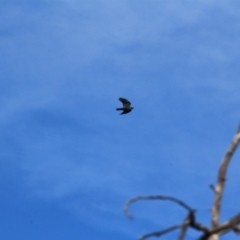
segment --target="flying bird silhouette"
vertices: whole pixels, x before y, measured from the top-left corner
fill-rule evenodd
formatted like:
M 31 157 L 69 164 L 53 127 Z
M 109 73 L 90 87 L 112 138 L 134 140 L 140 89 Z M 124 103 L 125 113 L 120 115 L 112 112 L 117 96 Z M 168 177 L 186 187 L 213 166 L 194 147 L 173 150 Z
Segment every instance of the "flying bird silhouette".
M 121 101 L 123 105 L 123 106 L 122 108 L 118 108 L 115 110 L 122 110 L 122 113 L 119 115 L 126 114 L 132 111 L 133 107 L 131 107 L 131 102 L 124 98 L 121 98 L 120 96 L 119 101 Z

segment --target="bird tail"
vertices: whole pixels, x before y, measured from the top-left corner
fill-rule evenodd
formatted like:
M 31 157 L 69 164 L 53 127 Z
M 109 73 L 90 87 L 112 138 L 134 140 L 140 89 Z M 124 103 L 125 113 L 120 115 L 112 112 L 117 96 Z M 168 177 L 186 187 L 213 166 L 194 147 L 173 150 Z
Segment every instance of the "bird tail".
M 117 108 L 115 109 L 119 111 L 120 110 L 125 110 L 122 108 Z

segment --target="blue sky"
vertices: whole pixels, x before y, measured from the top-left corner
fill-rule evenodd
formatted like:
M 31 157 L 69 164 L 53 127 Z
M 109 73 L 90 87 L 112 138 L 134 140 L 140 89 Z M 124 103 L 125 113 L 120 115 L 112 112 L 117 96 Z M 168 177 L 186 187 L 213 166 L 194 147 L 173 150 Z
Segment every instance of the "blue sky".
M 239 106 L 240 102 L 239 60 L 240 56 L 240 3 L 236 0 L 229 1 L 206 0 L 201 1 L 181 0 L 156 1 L 134 0 L 41 0 L 37 1 L 23 0 L 1 0 L 0 5 L 0 67 L 1 71 L 0 92 L 0 131 L 0 165 L 0 209 L 2 218 L 0 230 L 0 238 L 6 240 L 47 240 L 91 239 L 98 240 L 137 239 L 141 234 L 162 229 L 180 222 L 185 218 L 185 211 L 168 202 L 138 202 L 129 209 L 136 218 L 131 222 L 123 216 L 122 207 L 125 201 L 133 196 L 153 194 L 171 195 L 179 198 L 198 210 L 197 219 L 208 226 L 210 220 L 210 209 L 213 199 L 213 194 L 208 186 L 216 181 L 217 170 L 221 159 L 233 136 L 240 118 Z M 239 211 L 238 203 L 240 199 L 239 176 L 240 167 L 238 163 L 240 156 L 237 152 L 230 165 L 221 218 L 222 222 Z M 127 97 L 135 108 L 130 114 L 121 116 L 114 108 L 121 107 L 118 97 Z M 191 230 L 186 238 L 192 240 L 199 236 Z M 176 233 L 164 236 L 164 239 L 176 239 Z M 238 239 L 231 234 L 221 239 Z

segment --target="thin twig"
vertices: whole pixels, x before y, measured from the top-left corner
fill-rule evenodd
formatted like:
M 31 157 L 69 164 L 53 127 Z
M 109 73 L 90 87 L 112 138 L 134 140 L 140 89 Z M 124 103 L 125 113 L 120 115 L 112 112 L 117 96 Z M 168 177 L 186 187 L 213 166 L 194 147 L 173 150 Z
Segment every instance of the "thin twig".
M 174 197 L 168 196 L 156 195 L 158 196 L 139 196 L 132 198 L 126 202 L 123 208 L 124 213 L 128 218 L 132 219 L 133 217 L 129 212 L 129 206 L 133 203 L 140 200 L 167 200 L 172 201 L 178 204 L 187 210 L 191 212 L 195 210 L 182 201 Z
M 139 240 L 144 240 L 151 237 L 159 237 L 165 234 L 175 230 L 179 228 L 183 227 L 184 224 L 177 224 L 179 225 L 175 225 L 171 227 L 161 231 L 158 231 L 146 234 L 140 237 Z
M 216 191 L 215 186 L 212 184 L 209 185 L 209 187 L 213 190 L 214 194 Z
M 191 213 L 189 213 L 183 224 L 182 228 L 179 235 L 179 240 L 184 240 L 186 234 L 189 226 L 192 220 L 191 217 L 192 219 Z
M 144 235 L 139 238 L 140 240 L 144 240 L 151 237 L 160 237 L 163 235 L 175 230 L 179 228 L 181 229 L 179 236 L 179 240 L 184 240 L 187 230 L 190 227 L 200 231 L 202 231 L 205 233 L 209 233 L 210 230 L 206 227 L 198 223 L 196 223 L 195 218 L 195 213 L 194 211 L 190 211 L 188 215 L 182 224 L 175 225 L 169 228 L 165 229 L 161 231 L 152 232 Z

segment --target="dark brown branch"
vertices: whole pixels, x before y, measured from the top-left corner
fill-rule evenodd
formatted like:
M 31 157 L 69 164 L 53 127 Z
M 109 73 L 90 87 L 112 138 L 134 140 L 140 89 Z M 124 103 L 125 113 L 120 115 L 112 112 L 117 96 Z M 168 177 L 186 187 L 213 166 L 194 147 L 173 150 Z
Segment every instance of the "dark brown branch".
M 179 240 L 183 240 L 187 231 L 188 228 L 190 227 L 196 230 L 204 232 L 204 234 L 208 234 L 210 231 L 211 230 L 206 227 L 196 222 L 195 216 L 195 212 L 190 212 L 187 217 L 184 223 L 183 224 L 182 229 L 180 233 Z
M 185 203 L 182 201 L 176 198 L 170 196 L 166 196 L 158 195 L 156 196 L 139 196 L 132 198 L 126 202 L 123 208 L 124 213 L 128 218 L 132 219 L 133 217 L 129 212 L 129 207 L 131 204 L 140 200 L 167 200 L 172 201 L 178 204 L 187 210 L 191 212 L 195 211 Z
M 190 215 L 190 221 L 191 219 L 190 224 L 190 226 L 196 230 L 201 231 L 207 233 L 209 232 L 209 228 L 208 228 L 201 224 L 197 222 L 196 223 L 195 212 L 190 212 L 189 217 Z
M 209 233 L 210 230 L 206 227 L 198 223 L 196 223 L 195 218 L 195 212 L 191 210 L 185 220 L 182 224 L 175 225 L 169 228 L 165 229 L 161 231 L 152 232 L 144 235 L 139 238 L 140 240 L 144 240 L 151 237 L 161 237 L 161 236 L 177 229 L 181 229 L 179 236 L 179 240 L 184 240 L 187 230 L 190 227 L 200 231 L 202 231 L 205 233 Z
M 219 219 L 221 207 L 221 202 L 224 189 L 225 185 L 227 169 L 230 161 L 240 141 L 240 126 L 239 124 L 238 130 L 231 143 L 221 163 L 218 175 L 217 184 L 215 188 L 215 193 L 214 202 L 212 210 L 212 227 L 215 229 L 219 224 Z
M 146 234 L 140 237 L 139 240 L 144 240 L 151 237 L 159 237 L 170 232 L 180 228 L 183 227 L 184 224 L 180 224 L 176 225 L 161 231 L 158 231 Z
M 131 214 L 129 212 L 129 206 L 133 203 L 140 200 L 167 200 L 172 201 L 176 203 L 186 209 L 189 213 L 187 217 L 183 223 L 181 224 L 176 225 L 161 231 L 154 232 L 143 235 L 140 239 L 140 240 L 144 240 L 151 237 L 159 237 L 167 233 L 177 229 L 181 227 L 181 231 L 179 236 L 179 240 L 183 240 L 187 231 L 188 227 L 190 227 L 202 232 L 206 233 L 210 232 L 208 228 L 196 222 L 195 217 L 195 210 L 182 201 L 176 198 L 169 196 L 165 196 L 160 195 L 156 196 L 138 196 L 131 199 L 126 202 L 123 209 L 124 212 L 127 217 L 132 219 L 133 218 Z

